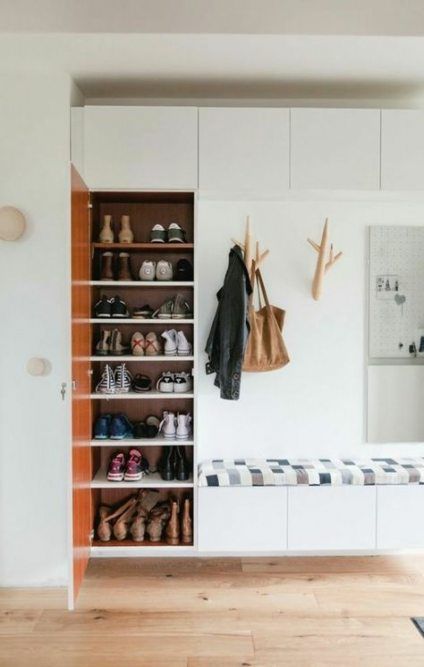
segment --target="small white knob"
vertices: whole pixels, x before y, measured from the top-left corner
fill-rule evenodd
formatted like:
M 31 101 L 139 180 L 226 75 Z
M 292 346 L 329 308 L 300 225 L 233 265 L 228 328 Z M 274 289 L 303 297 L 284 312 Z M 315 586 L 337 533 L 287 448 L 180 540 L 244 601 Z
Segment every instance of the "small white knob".
M 25 231 L 26 225 L 26 221 L 25 217 L 21 211 L 11 206 L 0 207 L 0 239 L 7 241 L 15 241 L 19 239 Z
M 33 357 L 34 358 L 29 359 L 27 363 L 26 369 L 29 375 L 36 377 L 45 376 L 49 374 L 51 370 L 51 365 L 49 361 L 45 359 Z

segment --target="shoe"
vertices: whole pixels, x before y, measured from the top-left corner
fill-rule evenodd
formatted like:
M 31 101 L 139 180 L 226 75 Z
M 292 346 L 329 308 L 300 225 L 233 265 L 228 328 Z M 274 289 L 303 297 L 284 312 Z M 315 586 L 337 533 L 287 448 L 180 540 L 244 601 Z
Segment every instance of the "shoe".
M 154 311 L 154 309 L 147 305 L 147 304 L 140 307 L 138 307 L 134 308 L 133 313 L 133 318 L 138 319 L 148 319 L 152 318 Z
M 113 300 L 109 299 L 105 296 L 102 296 L 100 300 L 96 303 L 94 307 L 95 317 L 100 318 L 111 318 L 112 314 L 112 305 Z
M 174 299 L 168 299 L 152 314 L 152 318 L 164 319 L 168 319 L 172 318 L 172 314 L 174 309 Z
M 111 422 L 112 418 L 110 414 L 105 414 L 98 416 L 95 422 L 94 429 L 94 438 L 104 440 L 109 439 Z
M 122 345 L 122 332 L 115 328 L 112 332 L 111 337 L 110 349 L 109 350 L 110 354 L 116 356 L 121 356 L 125 354 L 127 350 L 126 346 Z
M 184 372 L 178 372 L 174 374 L 174 393 L 185 393 L 191 391 L 193 386 L 192 380 L 192 376 L 188 373 Z
M 108 481 L 113 481 L 120 482 L 124 480 L 125 462 L 125 454 L 122 452 L 118 452 L 113 454 L 109 464 L 107 476 Z
M 180 529 L 178 517 L 179 511 L 178 501 L 172 501 L 171 506 L 171 515 L 165 530 L 166 540 L 167 544 L 172 545 L 179 545 Z
M 103 330 L 101 336 L 101 337 L 96 346 L 96 355 L 103 356 L 108 355 L 110 351 L 111 333 L 109 330 Z
M 146 419 L 145 422 L 147 434 L 147 437 L 151 439 L 155 438 L 158 434 L 159 431 L 160 421 L 157 417 L 153 415 L 149 415 Z
M 96 393 L 109 394 L 116 394 L 116 384 L 113 370 L 109 364 L 106 364 L 103 369 L 101 378 L 97 385 L 95 389 Z
M 180 281 L 193 281 L 193 267 L 191 263 L 186 259 L 180 259 L 177 263 L 176 267 L 175 276 L 175 280 Z
M 192 345 L 187 339 L 183 331 L 177 331 L 177 340 L 176 344 L 177 348 L 177 356 L 187 356 L 192 354 Z
M 119 234 L 119 243 L 132 243 L 134 240 L 134 235 L 130 225 L 130 216 L 124 214 L 121 218 L 121 228 Z
M 185 230 L 181 228 L 178 224 L 173 222 L 169 226 L 167 232 L 167 237 L 168 243 L 185 243 L 185 236 L 186 238 Z
M 161 376 L 158 379 L 156 385 L 156 389 L 161 392 L 166 393 L 174 393 L 174 374 L 169 371 L 167 372 L 162 372 Z
M 131 272 L 130 261 L 130 257 L 129 253 L 125 252 L 120 252 L 118 258 L 118 281 L 132 281 L 133 277 Z
M 145 338 L 145 356 L 156 356 L 160 355 L 162 350 L 160 341 L 159 341 L 155 332 L 149 332 Z
M 110 438 L 114 440 L 120 440 L 133 437 L 133 432 L 134 428 L 132 424 L 129 420 L 126 415 L 121 413 L 113 416 L 111 420 L 110 429 Z
M 103 224 L 99 236 L 99 243 L 114 243 L 114 233 L 112 227 L 112 215 L 105 215 L 103 220 Z
M 164 260 L 160 260 L 157 264 L 156 269 L 156 279 L 159 281 L 171 281 L 173 278 L 173 271 L 172 264 L 168 261 Z
M 149 521 L 146 528 L 150 541 L 155 543 L 161 541 L 163 530 L 169 519 L 170 519 L 171 513 L 169 502 L 165 501 L 166 502 L 159 503 L 153 508 L 149 515 Z
M 152 229 L 150 235 L 150 242 L 153 243 L 165 243 L 166 241 L 167 236 L 166 231 L 162 225 L 160 224 L 156 224 Z
M 129 318 L 129 313 L 126 302 L 119 297 L 120 296 L 116 296 L 111 299 L 111 318 Z
M 174 300 L 172 315 L 171 314 L 172 319 L 193 319 L 193 314 L 192 309 L 188 303 L 182 295 L 177 294 Z
M 131 373 L 127 370 L 125 362 L 116 367 L 114 375 L 115 379 L 116 393 L 127 393 L 131 390 L 132 382 L 132 377 Z
M 153 281 L 155 278 L 156 262 L 149 260 L 144 260 L 140 268 L 139 273 L 139 277 L 141 281 Z
M 189 478 L 189 474 L 188 467 L 184 450 L 184 448 L 176 445 L 175 450 L 175 476 L 178 481 L 187 481 Z
M 134 448 L 129 451 L 128 459 L 126 463 L 124 475 L 124 481 L 137 481 L 141 480 L 145 473 L 145 467 L 143 464 L 142 454 L 139 450 Z
M 191 431 L 191 423 L 192 419 L 190 414 L 178 413 L 176 420 L 176 439 L 181 440 L 186 440 L 190 437 Z
M 135 375 L 132 383 L 133 389 L 136 393 L 141 393 L 146 392 L 151 390 L 152 384 L 152 380 L 147 376 L 139 373 Z
M 112 252 L 104 252 L 101 256 L 101 272 L 100 281 L 114 281 L 113 261 L 113 257 L 114 257 Z
M 161 337 L 165 339 L 164 352 L 165 356 L 175 356 L 177 353 L 177 333 L 176 329 L 167 330 L 161 333 Z
M 132 335 L 131 342 L 131 349 L 132 355 L 137 356 L 144 356 L 145 352 L 144 348 L 145 346 L 145 340 L 143 334 L 138 331 Z
M 147 430 L 145 422 L 141 421 L 134 424 L 133 437 L 136 439 L 140 439 L 147 438 Z
M 175 439 L 176 435 L 176 424 L 175 415 L 173 412 L 165 411 L 163 413 L 163 418 L 161 422 L 160 421 L 159 431 L 162 432 L 164 439 Z
M 188 497 L 184 499 L 183 512 L 181 520 L 181 540 L 183 544 L 192 544 L 193 538 L 193 533 L 191 516 L 190 509 L 190 500 Z
M 163 480 L 167 481 L 171 481 L 175 479 L 175 446 L 165 447 L 164 446 L 162 455 L 159 466 L 160 474 Z

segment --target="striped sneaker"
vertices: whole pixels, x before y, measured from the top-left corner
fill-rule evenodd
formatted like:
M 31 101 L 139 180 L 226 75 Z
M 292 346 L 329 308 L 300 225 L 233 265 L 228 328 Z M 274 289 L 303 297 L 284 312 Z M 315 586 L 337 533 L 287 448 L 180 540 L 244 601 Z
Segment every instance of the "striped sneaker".
M 117 366 L 115 370 L 114 376 L 115 384 L 115 393 L 127 393 L 131 390 L 132 382 L 132 377 L 131 373 L 127 370 L 125 362 Z
M 116 383 L 114 373 L 110 365 L 107 363 L 103 369 L 101 378 L 95 389 L 96 393 L 108 394 L 112 394 L 116 393 Z

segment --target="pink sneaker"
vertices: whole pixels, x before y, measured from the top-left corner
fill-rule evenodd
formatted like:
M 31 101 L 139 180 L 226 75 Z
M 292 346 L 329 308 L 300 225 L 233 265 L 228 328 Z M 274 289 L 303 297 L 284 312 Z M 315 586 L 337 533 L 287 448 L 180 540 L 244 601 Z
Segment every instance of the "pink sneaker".
M 129 453 L 129 457 L 126 466 L 124 476 L 124 481 L 137 481 L 141 480 L 145 473 L 146 469 L 146 462 L 143 458 L 141 452 L 137 449 L 131 449 Z
M 125 456 L 123 452 L 116 452 L 112 457 L 110 461 L 107 476 L 108 481 L 114 481 L 118 482 L 123 481 L 124 477 L 125 463 Z

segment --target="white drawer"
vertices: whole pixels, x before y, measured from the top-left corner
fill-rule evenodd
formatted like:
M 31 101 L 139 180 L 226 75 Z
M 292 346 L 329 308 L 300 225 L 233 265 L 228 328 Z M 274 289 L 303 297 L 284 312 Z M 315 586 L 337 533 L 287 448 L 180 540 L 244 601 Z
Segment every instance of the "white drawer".
M 398 485 L 394 486 L 378 486 L 377 491 L 377 548 L 386 549 L 424 548 L 424 523 L 423 519 L 424 509 L 424 485 L 411 485 L 405 486 Z

